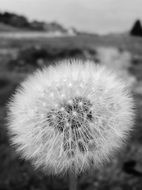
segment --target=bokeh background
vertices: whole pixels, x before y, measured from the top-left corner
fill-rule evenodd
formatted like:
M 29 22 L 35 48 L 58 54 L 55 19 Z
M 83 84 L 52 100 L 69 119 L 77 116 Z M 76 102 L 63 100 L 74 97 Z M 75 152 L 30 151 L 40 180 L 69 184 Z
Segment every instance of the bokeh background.
M 124 149 L 119 151 L 112 160 L 99 169 L 88 172 L 79 176 L 78 181 L 80 190 L 142 190 L 142 27 L 141 23 L 142 17 L 142 1 L 140 0 L 60 0 L 0 0 L 0 190 L 68 190 L 67 176 L 46 176 L 40 171 L 35 171 L 29 162 L 22 159 L 18 156 L 10 145 L 6 127 L 7 121 L 6 117 L 7 113 L 6 106 L 8 101 L 18 85 L 22 81 L 31 73 L 33 73 L 36 69 L 53 64 L 57 61 L 68 58 L 78 58 L 84 60 L 92 60 L 96 64 L 103 64 L 110 68 L 115 70 L 127 83 L 134 97 L 136 106 L 136 113 L 135 128 L 130 137 Z

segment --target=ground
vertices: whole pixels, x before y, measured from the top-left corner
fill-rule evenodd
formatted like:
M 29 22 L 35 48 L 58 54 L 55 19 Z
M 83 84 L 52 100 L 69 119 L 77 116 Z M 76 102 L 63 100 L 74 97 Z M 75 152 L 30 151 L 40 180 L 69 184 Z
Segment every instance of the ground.
M 46 38 L 32 39 L 2 38 L 0 35 L 0 190 L 64 190 L 68 189 L 68 185 L 67 176 L 46 176 L 40 171 L 35 171 L 29 162 L 18 157 L 10 145 L 9 137 L 7 131 L 7 112 L 6 105 L 12 94 L 17 86 L 27 75 L 35 70 L 39 66 L 44 65 L 45 60 L 40 58 L 40 62 L 38 58 L 39 65 L 32 65 L 35 63 L 27 63 L 31 66 L 25 64 L 26 57 L 22 57 L 20 61 L 18 56 L 21 49 L 26 48 L 36 47 L 36 49 L 42 48 L 46 49 L 55 54 L 62 49 L 75 49 L 84 56 L 98 60 L 94 55 L 97 48 L 104 47 L 111 50 L 112 54 L 116 54 L 120 53 L 120 58 L 123 51 L 127 52 L 130 57 L 125 54 L 125 59 L 121 62 L 122 66 L 121 70 L 125 69 L 127 72 L 123 72 L 123 75 L 127 74 L 129 79 L 134 79 L 132 81 L 131 90 L 135 99 L 136 109 L 136 116 L 134 129 L 126 146 L 117 153 L 111 160 L 111 161 L 104 165 L 99 169 L 93 171 L 89 171 L 82 175 L 78 176 L 78 189 L 83 190 L 138 190 L 142 190 L 142 145 L 142 89 L 142 38 L 136 38 L 125 35 L 110 35 L 101 37 L 96 35 L 81 35 L 76 37 Z M 129 63 L 124 69 L 122 64 L 130 58 Z M 113 67 L 113 63 L 114 55 L 113 59 L 109 59 L 112 63 L 108 66 Z M 115 64 L 120 64 L 120 61 L 114 60 Z M 118 48 L 118 51 L 112 51 L 112 48 Z M 48 57 L 46 54 L 46 62 L 48 61 Z M 13 63 L 17 63 L 14 66 Z M 88 52 L 93 51 L 88 54 Z M 133 167 L 135 163 L 135 168 Z

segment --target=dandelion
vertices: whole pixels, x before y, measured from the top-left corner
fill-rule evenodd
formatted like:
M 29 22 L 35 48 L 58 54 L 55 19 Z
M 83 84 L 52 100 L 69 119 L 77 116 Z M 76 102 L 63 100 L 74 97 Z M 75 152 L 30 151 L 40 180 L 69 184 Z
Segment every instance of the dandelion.
M 103 66 L 95 65 L 95 63 L 89 61 L 67 60 L 53 66 L 37 71 L 26 79 L 16 91 L 8 105 L 8 127 L 11 138 L 11 143 L 15 146 L 18 153 L 26 159 L 30 160 L 34 166 L 52 174 L 61 174 L 69 171 L 73 173 L 77 174 L 92 167 L 98 167 L 112 156 L 114 152 L 118 150 L 124 143 L 127 139 L 127 137 L 132 128 L 134 115 L 133 108 L 133 100 L 126 85 L 113 73 Z

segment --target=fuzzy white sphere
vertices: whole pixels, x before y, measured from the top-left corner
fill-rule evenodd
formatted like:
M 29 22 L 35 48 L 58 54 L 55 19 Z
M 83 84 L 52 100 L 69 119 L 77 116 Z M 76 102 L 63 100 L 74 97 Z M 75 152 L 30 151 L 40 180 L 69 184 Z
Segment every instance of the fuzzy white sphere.
M 67 60 L 54 66 L 53 66 L 37 71 L 25 80 L 21 85 L 11 99 L 8 105 L 8 127 L 12 143 L 16 148 L 17 152 L 21 154 L 26 159 L 31 160 L 33 164 L 36 168 L 40 168 L 47 172 L 56 174 L 65 172 L 71 169 L 77 173 L 84 170 L 88 169 L 93 162 L 94 167 L 96 167 L 111 157 L 115 151 L 119 149 L 123 144 L 132 128 L 133 124 L 134 111 L 133 110 L 133 100 L 126 86 L 113 72 L 109 71 L 103 66 L 95 65 L 95 63 L 88 61 L 84 62 L 77 60 Z

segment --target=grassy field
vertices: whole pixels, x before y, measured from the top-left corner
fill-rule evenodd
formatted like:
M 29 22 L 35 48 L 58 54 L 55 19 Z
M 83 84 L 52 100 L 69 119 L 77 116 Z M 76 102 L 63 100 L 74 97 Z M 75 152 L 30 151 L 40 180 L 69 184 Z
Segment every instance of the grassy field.
M 128 143 L 125 148 L 118 153 L 112 160 L 99 170 L 91 171 L 80 176 L 79 177 L 79 189 L 82 190 L 131 190 L 142 190 L 142 107 L 142 38 L 136 38 L 125 35 L 109 35 L 105 36 L 89 35 L 81 35 L 72 37 L 50 38 L 27 39 L 3 38 L 0 34 L 0 190 L 67 190 L 67 177 L 47 177 L 39 171 L 34 171 L 29 162 L 23 160 L 18 157 L 10 146 L 6 128 L 6 105 L 10 97 L 19 83 L 30 73 L 39 67 L 44 65 L 48 65 L 48 62 L 56 61 L 59 57 L 60 59 L 68 57 L 79 57 L 94 60 L 99 62 L 102 60 L 111 67 L 113 67 L 121 73 L 124 78 L 127 74 L 127 81 L 130 82 L 131 89 L 135 99 L 137 115 L 135 125 L 135 129 L 132 133 Z M 107 61 L 103 56 L 107 56 Z M 27 52 L 31 51 L 31 55 Z M 63 54 L 65 51 L 67 55 Z

